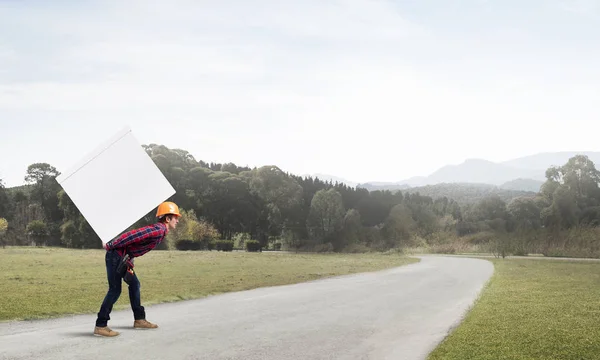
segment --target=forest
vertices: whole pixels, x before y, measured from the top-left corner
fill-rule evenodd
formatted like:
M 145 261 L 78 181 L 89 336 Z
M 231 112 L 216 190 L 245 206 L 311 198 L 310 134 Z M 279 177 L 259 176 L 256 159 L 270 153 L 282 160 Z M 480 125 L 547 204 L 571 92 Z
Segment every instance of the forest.
M 309 252 L 422 251 L 437 253 L 480 252 L 493 253 L 499 256 L 537 254 L 554 256 L 600 257 L 599 225 L 600 219 L 600 173 L 590 159 L 583 155 L 574 156 L 561 166 L 547 169 L 545 182 L 538 192 L 516 192 L 509 197 L 484 190 L 475 197 L 470 184 L 446 184 L 428 196 L 412 189 L 375 191 L 288 173 L 273 165 L 251 168 L 238 166 L 232 163 L 209 163 L 199 160 L 187 151 L 150 143 L 142 147 L 177 191 L 171 199 L 181 207 L 183 216 L 176 230 L 170 232 L 159 248 L 177 250 L 221 250 L 244 249 L 249 251 L 282 250 Z M 33 163 L 25 170 L 23 186 L 6 188 L 0 178 L 0 241 L 3 246 L 53 246 L 84 249 L 101 248 L 101 241 L 56 180 L 61 171 L 48 163 Z M 154 209 L 129 228 L 142 226 L 155 221 Z

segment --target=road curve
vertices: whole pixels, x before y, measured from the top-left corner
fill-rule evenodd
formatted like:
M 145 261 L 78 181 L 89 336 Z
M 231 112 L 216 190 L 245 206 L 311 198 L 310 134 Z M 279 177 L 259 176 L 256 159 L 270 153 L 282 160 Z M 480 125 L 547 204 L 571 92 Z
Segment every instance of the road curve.
M 291 285 L 264 288 L 209 297 L 201 299 L 146 307 L 148 319 L 159 324 L 160 328 L 155 330 L 133 330 L 131 310 L 114 312 L 109 325 L 122 334 L 114 339 L 92 336 L 95 315 L 71 316 L 52 320 L 0 323 L 0 359 L 66 359 L 212 359 L 279 359 L 424 359 L 461 319 L 493 272 L 493 265 L 485 260 L 436 256 L 420 256 L 421 262 L 384 271 L 343 276 Z

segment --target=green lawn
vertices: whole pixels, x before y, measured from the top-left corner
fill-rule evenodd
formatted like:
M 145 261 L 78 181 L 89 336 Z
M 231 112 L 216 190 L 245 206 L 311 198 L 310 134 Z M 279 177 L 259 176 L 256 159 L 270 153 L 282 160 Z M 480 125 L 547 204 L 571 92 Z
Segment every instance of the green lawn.
M 207 252 L 153 251 L 135 260 L 136 271 L 140 279 L 143 305 L 203 297 L 208 295 L 267 286 L 290 284 L 332 276 L 379 270 L 420 261 L 396 254 L 289 254 L 283 253 Z M 43 318 L 78 313 L 97 313 L 107 290 L 107 284 L 103 250 L 71 250 L 56 248 L 0 248 L 0 321 L 9 320 Z M 129 307 L 127 288 L 124 283 L 123 292 L 114 309 L 125 309 Z
M 512 359 L 563 359 L 567 360 L 584 359 L 600 359 L 600 263 L 557 260 L 511 259 L 489 259 L 495 264 L 495 272 L 490 282 L 482 293 L 475 306 L 458 328 L 430 355 L 429 359 L 460 360 L 468 359 L 489 360 Z

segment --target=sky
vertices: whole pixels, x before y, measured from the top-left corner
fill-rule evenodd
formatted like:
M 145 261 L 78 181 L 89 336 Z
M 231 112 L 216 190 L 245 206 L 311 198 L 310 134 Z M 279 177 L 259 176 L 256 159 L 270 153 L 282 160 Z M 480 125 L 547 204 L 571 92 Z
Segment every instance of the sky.
M 431 173 L 441 167 L 474 158 L 501 161 L 547 151 L 599 151 L 600 126 L 600 0 L 456 0 L 407 0 L 197 1 L 33 1 L 0 0 L 0 176 L 6 186 L 22 185 L 28 164 L 45 161 L 63 171 L 127 125 L 141 144 L 156 143 L 187 150 L 198 160 L 250 166 L 278 165 L 282 170 L 299 175 L 325 173 L 357 182 L 394 181 Z

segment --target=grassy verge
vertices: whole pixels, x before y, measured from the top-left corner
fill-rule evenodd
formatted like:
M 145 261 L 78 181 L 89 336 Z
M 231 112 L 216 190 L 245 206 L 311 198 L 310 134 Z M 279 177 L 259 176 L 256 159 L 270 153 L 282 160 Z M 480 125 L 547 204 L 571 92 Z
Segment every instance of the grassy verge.
M 135 265 L 141 284 L 143 305 L 196 298 L 226 292 L 244 290 L 260 287 L 290 284 L 332 276 L 379 270 L 412 263 L 420 260 L 395 254 L 294 254 L 274 253 L 153 251 L 137 259 Z M 52 248 L 0 248 L 0 321 L 11 320 L 45 318 L 69 314 L 97 312 L 108 288 L 103 250 L 72 250 Z M 127 287 L 124 283 L 123 292 L 114 309 L 127 309 L 129 305 Z
M 600 276 L 600 262 L 581 262 L 561 260 L 521 259 L 488 259 L 495 264 L 495 273 L 473 309 L 458 328 L 430 355 L 429 360 L 440 359 L 491 359 L 600 359 Z

